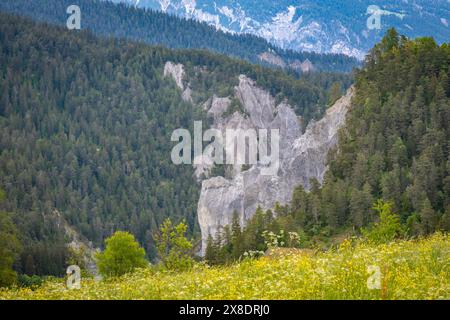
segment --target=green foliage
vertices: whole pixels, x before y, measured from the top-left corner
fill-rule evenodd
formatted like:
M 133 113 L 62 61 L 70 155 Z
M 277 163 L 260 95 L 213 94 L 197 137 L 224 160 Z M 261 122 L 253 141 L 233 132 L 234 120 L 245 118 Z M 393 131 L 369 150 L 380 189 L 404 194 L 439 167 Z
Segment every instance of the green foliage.
M 241 258 L 246 251 L 248 246 L 246 244 L 243 235 L 239 215 L 237 211 L 234 210 L 231 225 L 219 229 L 218 235 L 214 238 L 209 235 L 206 246 L 205 259 L 209 265 L 226 264 Z
M 133 271 L 137 268 L 147 267 L 148 263 L 145 258 L 145 252 L 144 250 L 135 239 L 133 235 L 127 232 L 117 231 L 110 237 L 105 240 L 106 246 L 104 251 L 96 255 L 97 266 L 101 274 L 106 277 L 113 277 L 120 276 Z
M 445 209 L 450 200 L 450 195 L 444 181 L 450 172 L 448 167 L 450 131 L 450 89 L 448 79 L 450 72 L 450 53 L 448 45 L 439 46 L 430 38 L 410 40 L 397 34 L 396 30 L 390 29 L 380 44 L 376 45 L 367 58 L 365 67 L 356 74 L 356 92 L 351 109 L 347 118 L 346 128 L 340 133 L 339 152 L 332 156 L 324 187 L 332 189 L 336 192 L 346 190 L 351 204 L 349 213 L 357 227 L 369 224 L 375 220 L 370 210 L 360 210 L 366 207 L 369 200 L 381 198 L 392 203 L 392 209 L 398 213 L 402 222 L 408 221 L 410 235 L 429 234 L 440 228 Z
M 60 279 L 51 279 L 33 291 L 26 288 L 13 288 L 6 290 L 0 290 L 0 300 L 24 299 L 87 300 L 107 299 L 112 300 L 244 300 L 272 300 L 288 299 L 311 300 L 317 299 L 332 300 L 353 300 L 357 299 L 380 300 L 403 300 L 407 299 L 442 300 L 449 300 L 450 271 L 448 264 L 450 257 L 449 245 L 450 235 L 437 233 L 435 235 L 415 240 L 401 240 L 388 244 L 379 245 L 366 242 L 358 242 L 353 245 L 342 246 L 337 250 L 308 252 L 295 250 L 277 249 L 276 255 L 244 260 L 231 265 L 210 267 L 200 264 L 184 272 L 168 272 L 146 268 L 110 281 L 96 281 L 92 279 L 84 279 L 80 290 L 67 290 L 65 282 Z M 375 289 L 368 286 L 368 282 L 375 274 L 370 270 L 374 267 L 380 267 L 381 289 Z
M 16 282 L 17 273 L 13 269 L 13 265 L 21 250 L 21 245 L 18 239 L 17 234 L 18 233 L 15 225 L 12 219 L 10 214 L 0 211 L 0 287 L 10 286 Z M 3 191 L 0 188 L 0 203 L 4 200 L 5 196 Z
M 330 89 L 328 94 L 329 96 L 329 100 L 328 104 L 331 106 L 332 105 L 341 97 L 343 93 L 342 90 L 342 86 L 340 82 L 334 82 Z
M 40 286 L 44 283 L 45 279 L 45 277 L 37 276 L 38 275 L 29 276 L 25 274 L 23 274 L 18 276 L 17 281 L 17 282 L 20 287 L 24 287 L 34 289 Z
M 322 186 L 310 184 L 308 193 L 301 188 L 295 189 L 290 209 L 294 221 L 311 237 L 320 237 L 324 232 L 334 234 L 347 230 L 356 230 L 374 223 L 378 218 L 372 207 L 375 198 L 390 202 L 394 212 L 398 213 L 400 222 L 407 224 L 409 235 L 425 235 L 440 229 L 448 230 L 445 213 L 450 201 L 448 177 L 450 173 L 449 158 L 450 124 L 450 50 L 447 44 L 439 46 L 430 38 L 410 40 L 397 34 L 396 30 L 389 30 L 385 37 L 369 54 L 363 68 L 356 73 L 355 91 L 352 106 L 348 113 L 345 127 L 340 131 L 337 149 L 329 154 L 328 164 L 330 169 L 326 174 Z
M 77 265 L 83 272 L 86 268 L 86 262 L 85 258 L 86 254 L 86 250 L 85 247 L 81 246 L 79 248 L 75 247 L 69 247 L 68 250 L 68 255 L 66 263 L 68 265 Z
M 266 230 L 262 232 L 262 236 L 266 245 L 268 249 L 282 247 L 286 245 L 285 238 L 284 230 L 280 230 L 280 234 L 275 234 L 275 233 L 271 231 Z
M 392 212 L 392 204 L 384 201 L 380 199 L 374 206 L 374 210 L 378 213 L 379 217 L 379 222 L 377 222 L 370 228 L 361 230 L 364 237 L 370 241 L 376 243 L 387 243 L 401 236 L 404 232 L 403 228 L 400 222 L 399 216 Z
M 156 256 L 154 244 L 150 238 L 151 233 L 168 215 L 186 219 L 190 235 L 198 232 L 196 213 L 199 189 L 190 166 L 176 166 L 170 162 L 170 135 L 175 128 L 190 128 L 194 120 L 202 119 L 202 110 L 183 102 L 174 84 L 162 76 L 165 59 L 173 58 L 168 50 L 112 40 L 100 40 L 87 33 L 71 33 L 58 28 L 34 24 L 28 21 L 1 14 L 0 69 L 0 147 L 0 183 L 9 194 L 4 206 L 16 213 L 16 223 L 24 239 L 24 249 L 17 267 L 19 273 L 60 276 L 64 274 L 68 254 L 65 237 L 58 216 L 54 214 L 56 208 L 71 227 L 99 247 L 112 230 L 122 229 L 132 232 L 151 258 Z M 37 63 L 36 59 L 49 61 L 47 64 Z M 15 65 L 18 58 L 22 63 Z
M 191 253 L 193 246 L 192 242 L 186 238 L 187 225 L 182 222 L 174 226 L 169 218 L 164 221 L 155 237 L 156 245 L 159 258 L 166 269 L 171 270 L 185 270 L 191 268 L 193 264 L 193 260 L 191 257 Z

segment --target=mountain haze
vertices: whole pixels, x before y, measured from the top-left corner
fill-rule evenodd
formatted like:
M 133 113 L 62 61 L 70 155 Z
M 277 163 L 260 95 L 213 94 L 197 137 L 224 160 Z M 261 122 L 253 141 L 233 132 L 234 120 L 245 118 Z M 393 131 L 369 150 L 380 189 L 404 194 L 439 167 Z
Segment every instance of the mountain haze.
M 283 0 L 277 1 L 261 0 L 257 1 L 247 0 L 236 1 L 224 0 L 209 1 L 205 0 L 115 0 L 115 2 L 125 2 L 138 7 L 145 7 L 175 14 L 179 16 L 203 21 L 219 29 L 235 33 L 247 33 L 257 35 L 282 48 L 300 51 L 312 51 L 322 53 L 334 53 L 351 55 L 362 59 L 369 49 L 379 41 L 388 28 L 394 27 L 402 34 L 412 38 L 420 36 L 432 36 L 440 43 L 448 41 L 450 34 L 450 2 L 446 0 L 335 0 Z M 367 26 L 368 8 L 372 5 L 377 5 L 381 11 L 381 28 L 369 30 Z
M 81 11 L 81 28 L 90 30 L 99 35 L 123 38 L 176 49 L 204 49 L 268 66 L 286 69 L 299 73 L 306 71 L 349 72 L 359 63 L 354 59 L 341 54 L 326 55 L 304 52 L 296 52 L 281 49 L 261 38 L 250 34 L 239 35 L 221 31 L 210 25 L 190 19 L 184 19 L 164 13 L 132 7 L 122 4 L 115 4 L 98 0 L 78 0 L 77 4 Z M 2 0 L 0 4 L 0 10 L 21 15 L 29 16 L 37 20 L 65 26 L 68 15 L 65 10 L 74 2 L 69 0 Z

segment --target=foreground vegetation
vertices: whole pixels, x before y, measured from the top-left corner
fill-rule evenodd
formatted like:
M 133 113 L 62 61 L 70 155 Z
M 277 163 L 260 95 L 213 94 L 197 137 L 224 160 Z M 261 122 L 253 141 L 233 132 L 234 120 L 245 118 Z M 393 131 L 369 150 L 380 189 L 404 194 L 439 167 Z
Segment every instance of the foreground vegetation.
M 83 279 L 79 290 L 68 290 L 63 279 L 49 280 L 36 289 L 24 288 L 3 289 L 0 293 L 0 299 L 450 299 L 450 238 L 447 234 L 437 233 L 429 237 L 416 240 L 405 240 L 376 245 L 358 240 L 346 240 L 338 247 L 325 252 L 315 252 L 290 249 L 277 249 L 271 254 L 258 259 L 247 259 L 228 266 L 210 267 L 204 264 L 197 264 L 188 271 L 174 273 L 152 267 L 141 269 L 118 278 L 110 278 L 106 280 Z M 376 286 L 376 271 L 378 266 L 381 273 L 379 289 L 369 289 L 368 283 Z

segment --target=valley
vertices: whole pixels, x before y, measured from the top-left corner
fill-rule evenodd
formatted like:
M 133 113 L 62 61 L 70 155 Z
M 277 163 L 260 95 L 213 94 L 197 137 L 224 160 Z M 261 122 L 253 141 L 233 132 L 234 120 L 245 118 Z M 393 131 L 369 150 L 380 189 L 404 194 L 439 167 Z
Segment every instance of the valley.
M 247 1 L 210 3 L 202 1 L 116 1 L 80 0 L 81 30 L 66 28 L 68 0 L 4 1 L 0 2 L 0 300 L 27 299 L 263 299 L 274 300 L 307 299 L 448 299 L 450 290 L 448 261 L 450 250 L 450 51 L 443 1 L 436 0 L 424 9 L 421 1 L 375 1 L 384 8 L 382 19 L 396 25 L 373 34 L 357 29 L 357 23 L 365 22 L 365 0 L 350 8 L 348 3 L 283 1 L 269 4 L 262 1 L 250 9 Z M 420 12 L 421 29 L 408 28 L 413 15 Z

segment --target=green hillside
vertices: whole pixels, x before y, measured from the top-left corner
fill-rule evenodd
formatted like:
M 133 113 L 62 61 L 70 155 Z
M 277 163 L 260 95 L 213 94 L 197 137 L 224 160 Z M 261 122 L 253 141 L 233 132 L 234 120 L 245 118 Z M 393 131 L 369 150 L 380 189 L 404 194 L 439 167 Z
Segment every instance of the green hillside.
M 19 228 L 24 248 L 15 269 L 20 273 L 46 275 L 63 275 L 67 253 L 65 245 L 68 240 L 62 226 L 64 221 L 96 246 L 101 246 L 105 238 L 117 230 L 131 231 L 145 248 L 150 259 L 155 257 L 152 233 L 167 216 L 175 221 L 186 220 L 190 236 L 196 236 L 198 232 L 196 209 L 200 187 L 193 177 L 193 169 L 189 166 L 175 166 L 170 160 L 171 144 L 170 137 L 175 128 L 192 128 L 194 120 L 206 119 L 202 108 L 183 101 L 174 81 L 163 76 L 164 64 L 168 61 L 183 63 L 195 92 L 195 102 L 200 104 L 213 95 L 227 95 L 237 83 L 239 73 L 247 74 L 280 99 L 287 98 L 305 120 L 321 116 L 327 105 L 327 89 L 315 83 L 331 83 L 339 78 L 324 75 L 309 81 L 296 79 L 281 72 L 204 51 L 188 50 L 173 51 L 168 49 L 115 39 L 101 39 L 86 31 L 69 31 L 64 28 L 35 22 L 1 13 L 0 21 L 0 188 L 6 190 L 6 199 L 0 209 L 14 213 L 14 220 Z M 208 72 L 196 77 L 198 67 L 206 68 Z
M 329 245 L 334 236 L 344 233 L 359 236 L 361 228 L 369 226 L 378 221 L 379 216 L 374 208 L 374 203 L 381 199 L 389 203 L 390 210 L 398 216 L 408 236 L 426 235 L 439 230 L 450 231 L 450 47 L 447 43 L 439 47 L 432 38 L 407 39 L 391 29 L 377 46 L 371 51 L 363 68 L 356 73 L 355 94 L 345 125 L 341 130 L 337 149 L 329 154 L 329 169 L 321 186 L 316 180 L 308 192 L 301 185 L 294 191 L 291 205 L 279 206 L 266 212 L 259 209 L 241 233 L 235 226 L 225 228 L 219 239 L 210 239 L 210 261 L 221 263 L 238 258 L 247 250 L 265 250 L 266 246 L 263 231 L 271 231 L 287 245 L 289 232 L 295 232 L 302 236 L 300 246 Z

